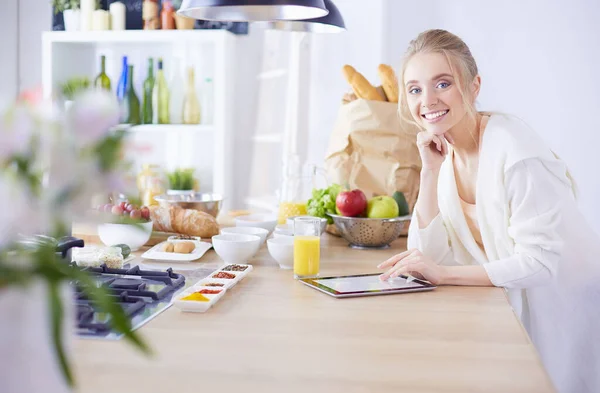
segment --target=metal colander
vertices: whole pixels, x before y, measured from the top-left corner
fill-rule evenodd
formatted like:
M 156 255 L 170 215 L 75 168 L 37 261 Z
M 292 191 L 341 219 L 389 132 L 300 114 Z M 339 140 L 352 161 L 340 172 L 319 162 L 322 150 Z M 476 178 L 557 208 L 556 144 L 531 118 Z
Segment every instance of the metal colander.
M 399 237 L 406 225 L 410 222 L 411 215 L 387 219 L 362 218 L 356 217 L 348 217 L 331 214 L 329 214 L 332 218 L 342 237 L 350 243 L 350 247 L 359 249 L 388 248 L 391 243 Z

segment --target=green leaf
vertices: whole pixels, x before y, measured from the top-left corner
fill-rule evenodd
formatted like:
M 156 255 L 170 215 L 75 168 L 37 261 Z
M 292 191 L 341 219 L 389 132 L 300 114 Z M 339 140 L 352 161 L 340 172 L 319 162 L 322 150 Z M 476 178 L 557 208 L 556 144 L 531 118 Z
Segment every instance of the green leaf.
M 59 365 L 68 384 L 71 388 L 74 384 L 74 379 L 65 353 L 63 340 L 62 339 L 62 330 L 64 319 L 64 313 L 62 301 L 60 294 L 60 290 L 59 282 L 53 280 L 48 282 L 49 298 L 49 305 L 51 313 L 51 332 L 57 357 L 58 357 Z

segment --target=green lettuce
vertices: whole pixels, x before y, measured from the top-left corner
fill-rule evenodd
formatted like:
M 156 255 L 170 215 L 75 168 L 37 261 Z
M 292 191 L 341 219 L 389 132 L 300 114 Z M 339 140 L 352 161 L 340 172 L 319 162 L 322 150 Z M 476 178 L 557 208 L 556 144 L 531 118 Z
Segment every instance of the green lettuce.
M 339 184 L 333 184 L 326 189 L 314 189 L 312 192 L 312 198 L 308 200 L 307 207 L 307 213 L 312 216 L 324 218 L 328 219 L 328 224 L 333 224 L 333 219 L 326 214 L 336 214 L 336 201 L 337 195 L 341 192 L 342 188 Z

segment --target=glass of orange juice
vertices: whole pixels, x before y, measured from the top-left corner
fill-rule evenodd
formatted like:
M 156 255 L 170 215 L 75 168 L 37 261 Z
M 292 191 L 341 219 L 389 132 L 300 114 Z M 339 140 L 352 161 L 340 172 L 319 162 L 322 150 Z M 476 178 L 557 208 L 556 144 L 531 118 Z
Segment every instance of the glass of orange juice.
M 294 219 L 294 278 L 316 277 L 319 273 L 320 261 L 320 228 L 321 224 L 319 218 L 307 217 L 299 217 Z

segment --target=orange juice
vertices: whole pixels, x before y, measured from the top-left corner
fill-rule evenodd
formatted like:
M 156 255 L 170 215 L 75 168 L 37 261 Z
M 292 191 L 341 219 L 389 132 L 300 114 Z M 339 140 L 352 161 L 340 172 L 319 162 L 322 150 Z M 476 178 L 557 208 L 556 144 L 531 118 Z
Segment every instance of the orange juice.
M 287 219 L 287 218 L 295 216 L 306 215 L 307 211 L 306 203 L 298 202 L 281 202 L 279 206 L 278 223 L 281 224 L 285 224 Z
M 320 257 L 320 237 L 316 236 L 294 236 L 294 274 L 300 277 L 315 276 L 319 273 Z

